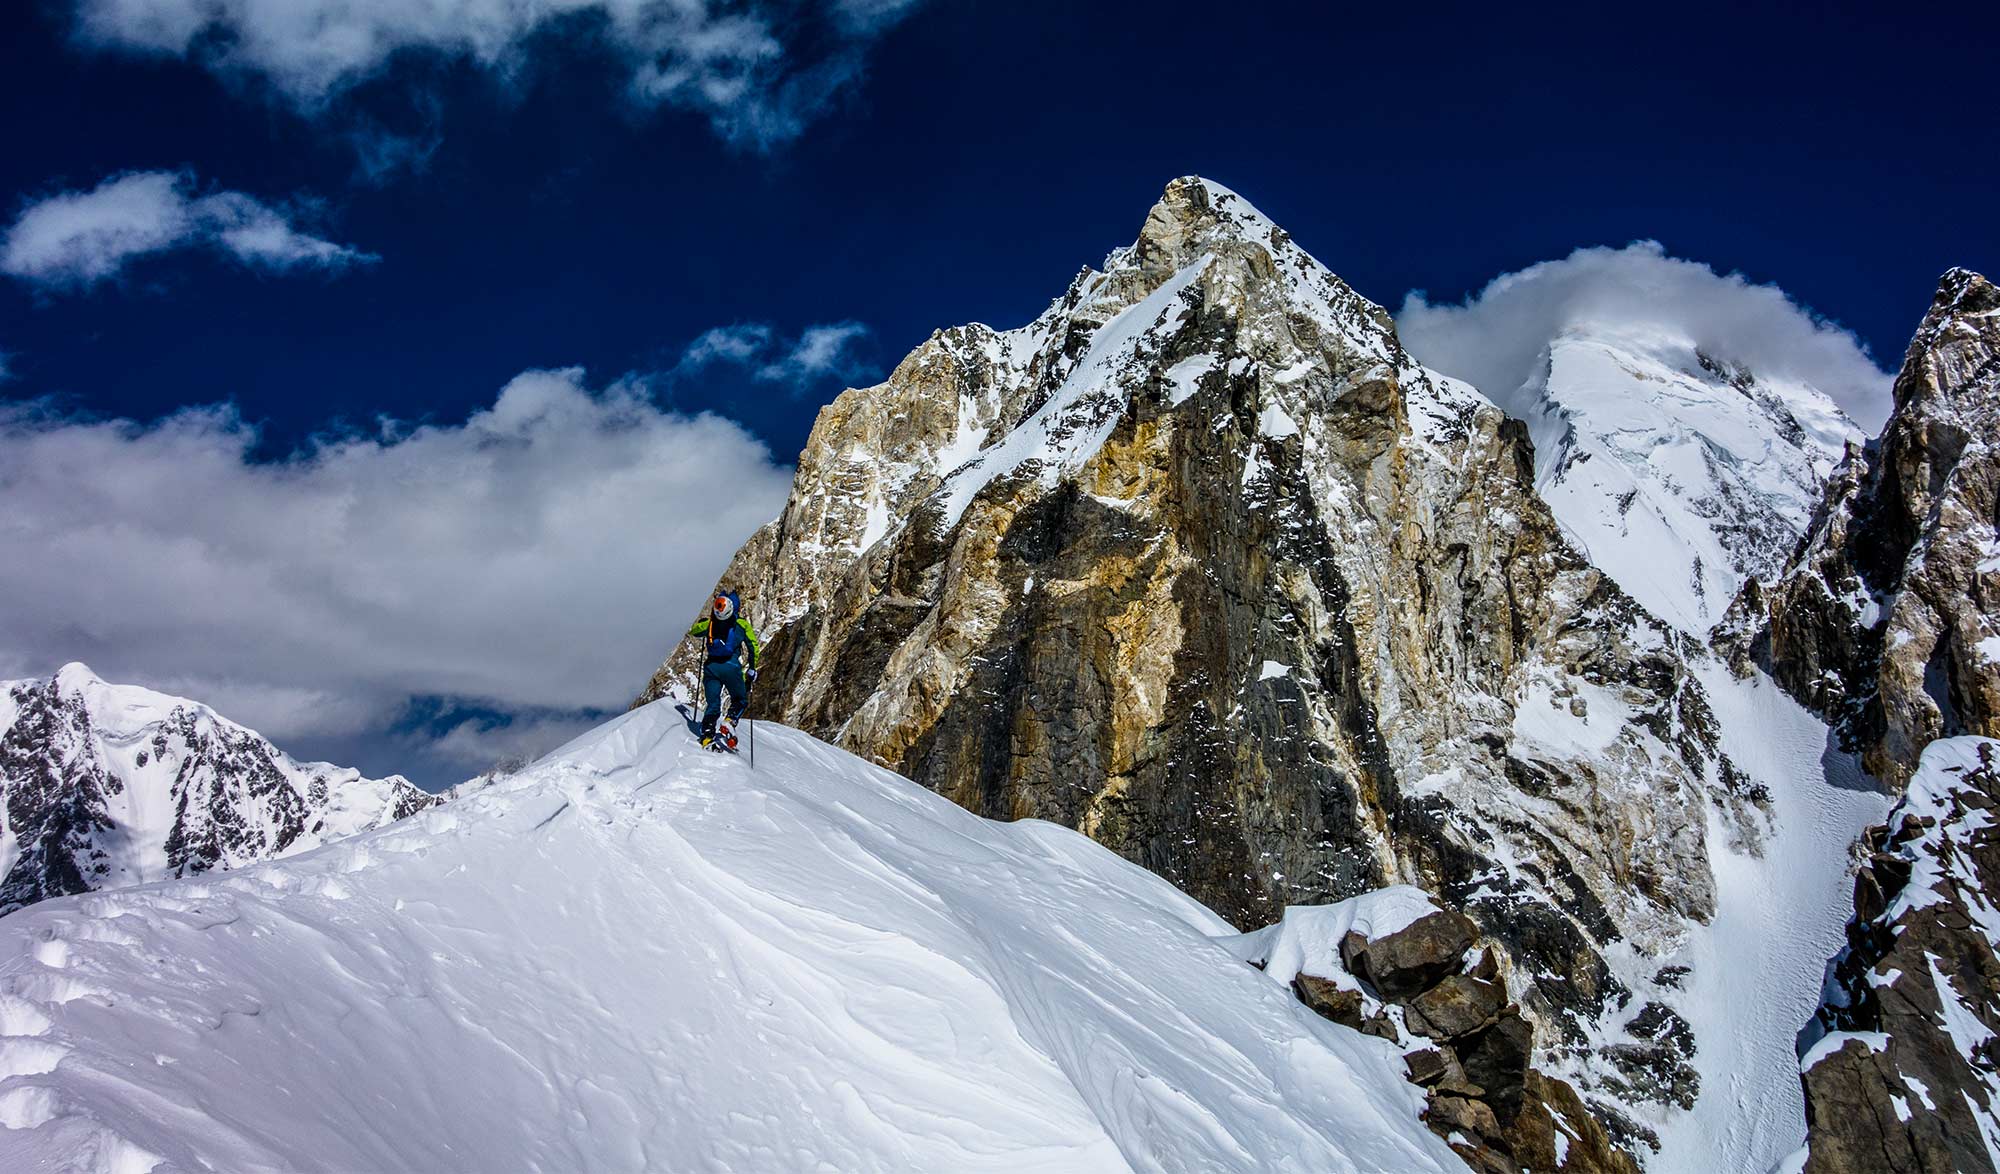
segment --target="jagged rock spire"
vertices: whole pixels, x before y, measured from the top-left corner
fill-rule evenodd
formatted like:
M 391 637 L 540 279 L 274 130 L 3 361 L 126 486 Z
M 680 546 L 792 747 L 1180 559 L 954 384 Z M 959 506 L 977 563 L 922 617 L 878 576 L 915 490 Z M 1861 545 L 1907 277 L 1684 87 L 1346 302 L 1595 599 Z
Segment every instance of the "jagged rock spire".
M 1849 453 L 1787 575 L 1771 594 L 1768 658 L 1779 680 L 1803 700 L 1835 718 L 1872 773 L 1898 787 L 1907 781 L 1924 746 L 1939 737 L 1963 733 L 2000 735 L 2000 447 L 2000 290 L 1979 274 L 1956 268 L 1944 276 L 1894 385 L 1895 409 L 1879 440 Z

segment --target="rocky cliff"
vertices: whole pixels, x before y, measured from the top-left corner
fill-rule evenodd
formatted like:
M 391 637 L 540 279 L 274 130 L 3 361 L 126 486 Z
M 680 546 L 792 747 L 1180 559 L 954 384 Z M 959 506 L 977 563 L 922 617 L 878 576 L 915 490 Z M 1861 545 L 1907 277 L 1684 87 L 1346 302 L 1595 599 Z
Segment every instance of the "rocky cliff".
M 1910 346 L 1894 389 L 1895 409 L 1880 439 L 1851 450 L 1832 481 L 1790 571 L 1761 602 L 1769 613 L 1769 641 L 1760 651 L 1776 677 L 1799 698 L 1832 717 L 1873 774 L 1899 787 L 1909 779 L 1923 748 L 1934 739 L 1961 734 L 2000 735 L 2000 447 L 2000 291 L 1978 274 L 1958 269 L 1946 275 Z
M 1767 821 L 1764 788 L 1722 754 L 1687 636 L 1649 614 L 1572 548 L 1536 491 L 1528 433 L 1470 387 L 1426 371 L 1403 351 L 1388 314 L 1347 287 L 1240 197 L 1205 180 L 1172 183 L 1133 243 L 1084 273 L 1031 325 L 1003 332 L 977 325 L 937 332 L 878 386 L 846 392 L 820 414 L 785 512 L 744 546 L 727 574 L 768 641 L 754 711 L 832 739 L 990 816 L 1043 818 L 1077 828 L 1173 881 L 1245 928 L 1274 921 L 1285 906 L 1333 901 L 1398 880 L 1419 884 L 1470 915 L 1506 947 L 1546 1047 L 1639 1047 L 1646 1059 L 1604 1051 L 1602 1083 L 1630 1099 L 1671 1104 L 1693 1093 L 1685 1050 L 1597 1023 L 1643 994 L 1658 958 L 1715 910 L 1708 829 L 1754 845 Z M 670 658 L 643 693 L 650 700 L 691 664 Z M 1620 976 L 1605 960 L 1613 948 L 1633 961 Z
M 2000 792 L 1992 737 L 2000 734 L 2000 462 L 1992 441 L 2000 431 L 2000 290 L 1976 274 L 1957 269 L 1945 276 L 1895 381 L 1895 409 L 1880 439 L 1850 448 L 1786 574 L 1768 590 L 1752 589 L 1738 602 L 1749 650 L 1797 697 L 1829 717 L 1839 741 L 1858 752 L 1872 773 L 1906 793 L 1887 821 L 1864 835 L 1867 860 L 1856 878 L 1847 945 L 1830 966 L 1825 1002 L 1806 1034 L 1802 1068 L 1809 1127 L 1808 1172 L 1994 1170 L 2000 1161 L 1994 1031 L 2000 1028 L 2000 920 L 2000 850 L 1991 833 Z
M 225 720 L 197 703 L 130 686 L 106 684 L 82 665 L 72 664 L 48 680 L 0 682 L 0 914 L 48 898 L 207 872 L 298 851 L 401 818 L 438 801 L 396 775 L 379 781 L 330 764 L 298 764 L 255 733 Z

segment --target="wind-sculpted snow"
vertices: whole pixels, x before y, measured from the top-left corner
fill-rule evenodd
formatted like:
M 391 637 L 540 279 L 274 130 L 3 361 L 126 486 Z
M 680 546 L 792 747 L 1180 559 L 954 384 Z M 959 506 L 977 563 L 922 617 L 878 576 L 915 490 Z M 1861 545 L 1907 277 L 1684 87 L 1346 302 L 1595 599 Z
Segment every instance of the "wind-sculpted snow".
M 762 728 L 756 763 L 698 752 L 671 707 L 655 703 L 607 724 L 513 778 L 330 848 L 220 876 L 46 902 L 0 924 L 0 1169 L 448 1171 L 577 1170 L 1431 1171 L 1464 1167 L 1416 1118 L 1422 1102 L 1392 1045 L 1325 1022 L 1216 941 L 1231 928 L 1167 884 L 1070 831 L 1035 821 L 998 825 L 797 731 Z

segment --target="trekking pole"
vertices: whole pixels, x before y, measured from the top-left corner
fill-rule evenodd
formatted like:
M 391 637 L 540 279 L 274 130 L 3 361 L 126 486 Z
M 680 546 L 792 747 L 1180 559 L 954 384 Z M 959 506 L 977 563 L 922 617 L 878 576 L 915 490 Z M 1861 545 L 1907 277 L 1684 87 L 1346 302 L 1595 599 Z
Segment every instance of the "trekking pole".
M 690 709 L 694 712 L 697 730 L 701 721 L 702 693 L 702 684 L 699 666 L 692 673 L 690 688 Z

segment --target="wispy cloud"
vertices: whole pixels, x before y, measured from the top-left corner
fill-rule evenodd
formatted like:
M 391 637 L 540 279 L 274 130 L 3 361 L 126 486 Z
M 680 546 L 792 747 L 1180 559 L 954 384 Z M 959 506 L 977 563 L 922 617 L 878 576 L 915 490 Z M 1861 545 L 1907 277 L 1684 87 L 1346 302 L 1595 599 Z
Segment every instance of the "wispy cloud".
M 176 250 L 213 249 L 257 270 L 282 271 L 306 268 L 333 270 L 378 259 L 374 256 L 303 231 L 289 215 L 242 192 L 222 191 L 200 194 L 193 176 L 185 172 L 153 171 L 118 174 L 90 190 L 61 192 L 28 202 L 0 242 L 0 272 L 47 288 L 82 289 L 114 277 L 139 258 Z
M 491 406 L 452 426 L 383 421 L 369 435 L 337 435 L 277 463 L 252 459 L 259 433 L 227 407 L 192 408 L 153 423 L 68 418 L 39 403 L 0 406 L 0 679 L 43 675 L 76 658 L 105 674 L 198 698 L 286 744 L 380 734 L 395 727 L 415 697 L 460 699 L 481 717 L 430 728 L 441 754 L 480 767 L 479 756 L 530 750 L 597 711 L 622 708 L 673 644 L 740 542 L 783 507 L 791 472 L 733 422 L 661 409 L 638 379 L 593 390 L 578 370 L 528 371 L 508 383 Z
M 624 75 L 626 92 L 641 106 L 669 105 L 700 112 L 730 142 L 763 150 L 797 136 L 845 88 L 861 77 L 871 45 L 918 6 L 918 0 L 822 0 L 818 4 L 708 0 L 285 0 L 75 0 L 77 39 L 98 48 L 186 57 L 226 75 L 260 78 L 285 100 L 308 113 L 323 111 L 338 96 L 383 73 L 397 54 L 422 53 L 475 62 L 501 78 L 518 71 L 538 41 L 554 34 L 599 47 Z
M 796 383 L 830 377 L 853 379 L 866 368 L 852 353 L 853 345 L 868 334 L 867 328 L 859 323 L 849 322 L 809 326 L 786 354 L 758 368 L 757 378 L 769 381 Z
M 742 367 L 757 381 L 786 384 L 799 389 L 831 378 L 853 382 L 873 374 L 873 369 L 856 352 L 857 344 L 869 336 L 869 329 L 859 322 L 850 321 L 808 326 L 793 340 L 782 340 L 774 327 L 765 323 L 740 323 L 708 330 L 694 340 L 684 351 L 675 373 L 686 376 L 718 363 Z
M 1658 242 L 1642 241 L 1620 248 L 1581 248 L 1566 257 L 1501 276 L 1461 304 L 1431 304 L 1420 290 L 1409 294 L 1396 318 L 1399 334 L 1415 356 L 1427 366 L 1472 383 L 1503 404 L 1530 378 L 1551 340 L 1573 325 L 1633 325 L 1674 328 L 1705 350 L 1762 374 L 1800 379 L 1829 396 L 1864 429 L 1873 432 L 1888 416 L 1892 376 L 1878 367 L 1855 335 L 1800 305 L 1775 285 L 1755 285 L 1739 274 L 1720 274 L 1705 264 L 1668 256 Z
M 696 338 L 685 350 L 680 365 L 683 370 L 696 371 L 718 362 L 738 364 L 752 364 L 771 347 L 773 327 L 759 322 L 712 328 Z

